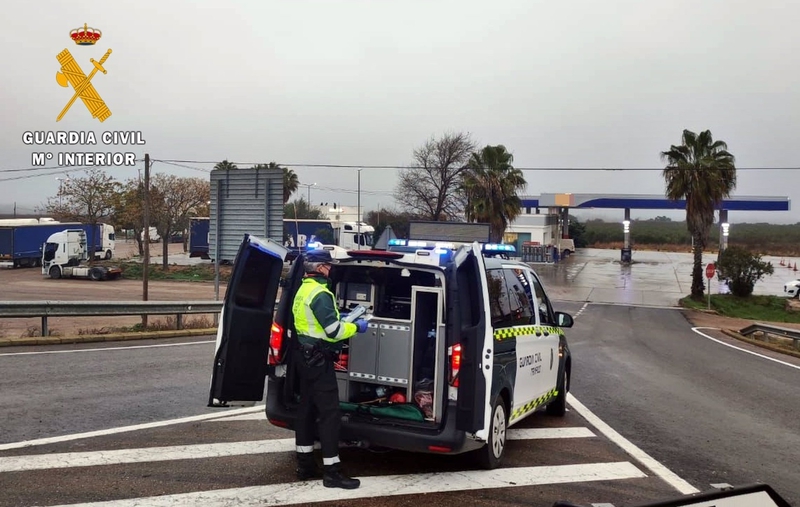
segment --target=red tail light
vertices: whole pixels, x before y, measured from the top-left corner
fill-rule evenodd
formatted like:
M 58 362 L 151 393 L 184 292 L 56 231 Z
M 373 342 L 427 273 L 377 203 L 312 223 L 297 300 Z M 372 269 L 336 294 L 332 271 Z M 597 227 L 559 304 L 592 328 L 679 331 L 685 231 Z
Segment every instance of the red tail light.
M 284 331 L 282 327 L 276 323 L 273 323 L 271 327 L 270 342 L 270 348 L 268 356 L 268 365 L 277 365 L 282 361 L 281 352 Z
M 449 381 L 450 385 L 454 387 L 458 387 L 459 383 L 458 374 L 460 370 L 461 360 L 461 347 L 460 343 L 450 347 L 450 377 Z

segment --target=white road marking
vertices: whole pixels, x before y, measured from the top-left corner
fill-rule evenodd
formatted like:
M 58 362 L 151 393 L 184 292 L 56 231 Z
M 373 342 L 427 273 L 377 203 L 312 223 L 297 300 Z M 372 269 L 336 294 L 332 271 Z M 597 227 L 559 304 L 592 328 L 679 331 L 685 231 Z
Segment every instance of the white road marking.
M 30 352 L 6 353 L 0 353 L 0 357 L 5 356 L 19 356 L 32 355 L 55 354 L 80 353 L 89 352 L 98 352 L 120 350 L 127 350 L 151 348 L 169 347 L 193 345 L 215 343 L 215 340 L 209 340 L 207 341 L 191 342 L 167 344 L 141 345 L 135 346 L 113 347 L 86 349 L 63 350 Z
M 583 305 L 575 315 L 574 317 L 576 318 L 582 314 L 588 306 L 589 304 L 589 302 L 585 302 Z
M 61 468 L 96 466 L 181 460 L 289 452 L 296 450 L 294 438 L 267 440 L 174 446 L 62 453 L 0 457 L 0 473 Z M 545 428 L 508 430 L 508 440 L 572 438 L 592 437 L 597 436 L 585 427 L 575 428 Z
M 694 487 L 686 481 L 678 476 L 638 447 L 628 440 L 602 420 L 581 403 L 569 392 L 567 396 L 567 401 L 575 410 L 579 414 L 610 440 L 629 454 L 662 479 L 683 494 L 690 494 L 699 492 L 700 490 Z
M 728 347 L 765 359 L 787 366 L 800 370 L 800 366 L 783 361 L 736 346 L 710 336 L 698 330 L 703 329 L 719 330 L 719 328 L 705 327 L 693 327 L 692 331 L 708 339 Z
M 653 309 L 676 310 L 685 310 L 687 309 L 679 306 L 654 305 L 642 304 L 629 303 L 613 302 L 599 302 L 589 301 L 588 304 L 595 305 L 634 307 L 636 308 Z
M 361 477 L 361 487 L 354 490 L 347 490 L 323 487 L 321 481 L 297 482 L 170 495 L 71 505 L 68 507 L 169 507 L 181 505 L 201 505 L 205 507 L 214 507 L 270 505 L 294 505 L 321 502 L 445 492 L 465 491 L 541 485 L 642 478 L 647 476 L 630 462 L 614 462 L 571 465 L 503 468 L 489 470 Z
M 590 429 L 583 427 L 567 427 L 563 428 L 541 428 L 509 429 L 507 432 L 507 439 L 512 440 L 550 439 L 569 438 L 583 438 L 596 436 Z
M 0 444 L 0 451 L 57 443 L 81 439 L 108 435 L 172 425 L 177 424 L 213 419 L 221 417 L 219 413 L 209 413 L 200 415 L 128 426 L 107 429 L 68 435 L 59 436 L 4 444 Z M 266 410 L 262 404 L 257 406 L 231 410 L 226 414 L 236 415 Z
M 210 420 L 209 422 L 218 422 L 241 421 L 249 421 L 251 420 L 266 421 L 266 415 L 265 411 L 255 413 L 235 416 L 229 417 L 224 416 Z

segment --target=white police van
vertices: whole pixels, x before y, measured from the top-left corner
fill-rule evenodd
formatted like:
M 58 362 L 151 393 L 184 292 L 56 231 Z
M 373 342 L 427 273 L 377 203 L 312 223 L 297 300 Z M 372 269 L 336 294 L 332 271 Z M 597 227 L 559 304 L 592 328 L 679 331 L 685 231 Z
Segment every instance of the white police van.
M 563 329 L 573 326 L 571 315 L 554 311 L 538 276 L 529 265 L 506 258 L 513 246 L 477 243 L 462 245 L 392 240 L 387 250 L 345 251 L 337 246 L 324 246 L 336 260 L 329 277 L 342 314 L 360 305 L 367 309 L 369 331 L 352 337 L 336 363 L 342 417 L 341 440 L 348 445 L 396 449 L 415 452 L 453 454 L 472 452 L 482 467 L 497 468 L 504 454 L 507 429 L 541 408 L 556 416 L 564 416 L 572 362 Z M 291 356 L 295 353 L 291 309 L 293 296 L 303 278 L 303 257 L 298 257 L 285 278 L 280 278 L 288 250 L 276 242 L 245 236 L 236 260 L 221 314 L 208 406 L 251 405 L 263 399 L 266 381 L 266 416 L 273 425 L 293 430 L 299 395 Z M 281 286 L 282 294 L 275 310 L 276 297 Z

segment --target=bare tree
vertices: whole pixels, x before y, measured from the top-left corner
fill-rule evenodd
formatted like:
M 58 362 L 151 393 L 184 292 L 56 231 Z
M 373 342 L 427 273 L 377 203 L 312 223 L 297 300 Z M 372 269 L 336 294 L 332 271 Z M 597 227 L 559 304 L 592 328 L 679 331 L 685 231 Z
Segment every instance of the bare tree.
M 86 170 L 86 176 L 64 180 L 57 195 L 49 198 L 46 207 L 47 212 L 60 221 L 76 221 L 93 226 L 87 239 L 89 250 L 89 258 L 90 262 L 94 260 L 95 246 L 97 242 L 96 233 L 97 225 L 103 219 L 112 216 L 119 184 L 113 177 L 107 174 L 101 169 L 94 168 Z
M 114 225 L 121 228 L 133 230 L 136 243 L 137 243 L 139 255 L 143 257 L 143 245 L 144 195 L 144 185 L 140 178 L 133 178 L 124 182 L 119 191 L 115 194 L 114 207 Z
M 401 170 L 395 192 L 395 199 L 403 210 L 428 220 L 452 220 L 459 219 L 463 213 L 465 202 L 461 190 L 462 178 L 469 158 L 477 146 L 468 133 L 446 133 L 438 139 L 432 137 L 422 146 L 414 150 L 414 166 Z
M 168 270 L 168 251 L 171 237 L 174 232 L 186 230 L 190 216 L 207 209 L 207 203 L 210 198 L 210 182 L 199 178 L 181 178 L 171 175 L 160 173 L 153 176 L 152 185 L 158 198 L 153 201 L 152 211 L 154 215 L 157 231 L 162 239 L 163 269 Z

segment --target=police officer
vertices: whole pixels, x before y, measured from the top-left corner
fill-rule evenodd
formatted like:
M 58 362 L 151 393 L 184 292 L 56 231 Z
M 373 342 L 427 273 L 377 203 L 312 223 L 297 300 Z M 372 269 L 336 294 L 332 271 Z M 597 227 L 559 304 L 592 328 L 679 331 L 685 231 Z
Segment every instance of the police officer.
M 334 295 L 328 288 L 329 282 L 328 278 L 333 261 L 328 251 L 316 250 L 306 254 L 304 264 L 306 275 L 295 296 L 292 308 L 299 349 L 297 366 L 300 382 L 300 404 L 296 426 L 297 475 L 300 480 L 320 477 L 313 454 L 316 421 L 319 417 L 318 430 L 323 459 L 323 486 L 354 489 L 359 487 L 361 481 L 349 477 L 342 472 L 338 455 L 340 422 L 338 386 L 333 363 L 336 352 L 341 350 L 343 341 L 367 330 L 367 322 L 361 318 L 354 323 L 341 322 Z

